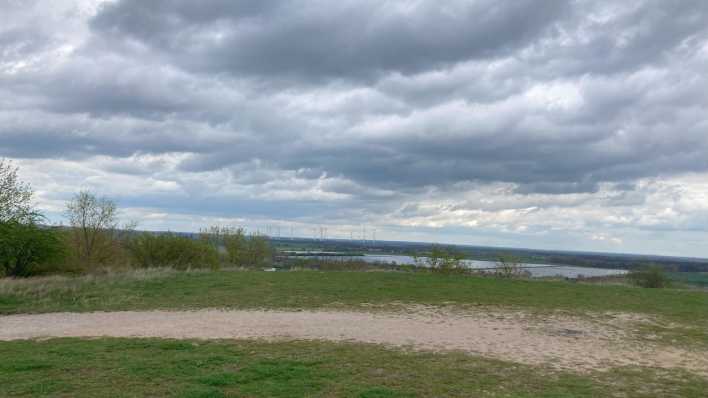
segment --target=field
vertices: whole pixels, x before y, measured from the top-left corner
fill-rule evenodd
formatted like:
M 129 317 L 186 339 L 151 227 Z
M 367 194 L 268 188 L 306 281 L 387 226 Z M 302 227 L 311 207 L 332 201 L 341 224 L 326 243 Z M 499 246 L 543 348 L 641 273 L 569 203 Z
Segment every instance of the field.
M 708 318 L 708 296 L 705 292 L 677 289 L 643 289 L 625 286 L 609 286 L 559 281 L 515 280 L 426 273 L 380 272 L 320 272 L 312 271 L 292 272 L 214 271 L 179 272 L 164 270 L 156 270 L 101 276 L 36 278 L 25 280 L 0 280 L 0 314 L 70 311 L 75 312 L 121 310 L 221 308 L 344 308 L 359 307 L 363 304 L 389 306 L 398 303 L 410 303 L 436 305 L 460 305 L 512 307 L 536 311 L 635 312 L 661 316 L 669 320 L 693 322 Z
M 0 344 L 0 396 L 134 397 L 139 396 L 213 397 L 237 396 L 242 397 L 329 397 L 333 396 L 371 398 L 396 397 L 463 397 L 476 396 L 499 397 L 596 397 L 600 396 L 667 397 L 702 397 L 708 386 L 708 380 L 685 373 L 626 367 L 608 372 L 577 374 L 515 364 L 455 353 L 418 353 L 393 350 L 371 345 L 306 342 L 272 343 L 240 341 L 185 341 L 145 339 L 101 339 L 97 340 L 58 339 L 38 342 L 12 342 Z
M 533 364 L 454 350 L 441 352 L 358 342 L 211 339 L 100 338 L 56 338 L 0 342 L 0 396 L 157 396 L 198 397 L 244 396 L 253 397 L 329 396 L 365 397 L 462 396 L 521 397 L 663 396 L 700 397 L 708 386 L 708 373 L 694 372 L 684 366 L 656 368 L 648 362 L 573 371 L 548 364 Z M 271 272 L 234 270 L 181 272 L 160 269 L 92 276 L 35 278 L 24 280 L 0 280 L 0 315 L 66 312 L 227 309 L 252 311 L 279 310 L 290 314 L 312 311 L 395 314 L 416 306 L 466 314 L 487 312 L 492 315 L 515 310 L 542 324 L 553 323 L 553 317 L 570 317 L 580 324 L 600 325 L 615 333 L 626 333 L 617 346 L 622 349 L 682 350 L 699 356 L 708 349 L 708 295 L 704 290 L 676 289 L 644 289 L 626 286 L 531 280 L 514 280 L 430 273 L 305 271 Z M 623 324 L 609 322 L 620 314 L 630 314 Z M 574 344 L 572 338 L 550 336 Z

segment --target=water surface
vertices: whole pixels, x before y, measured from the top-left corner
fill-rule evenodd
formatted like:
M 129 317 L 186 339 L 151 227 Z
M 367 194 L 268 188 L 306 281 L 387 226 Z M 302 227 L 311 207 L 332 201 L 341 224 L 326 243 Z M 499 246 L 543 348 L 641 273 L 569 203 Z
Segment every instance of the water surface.
M 582 277 L 596 277 L 620 275 L 626 274 L 627 270 L 583 267 L 566 265 L 536 264 L 522 263 L 520 265 L 523 270 L 530 273 L 531 277 L 561 277 L 575 279 Z M 382 263 L 404 265 L 417 265 L 414 257 L 403 255 L 392 255 L 366 254 L 363 256 L 340 256 L 334 257 L 304 256 L 307 257 L 333 259 L 360 260 L 372 263 Z M 493 271 L 498 266 L 494 261 L 473 260 L 461 260 L 465 267 L 472 269 Z

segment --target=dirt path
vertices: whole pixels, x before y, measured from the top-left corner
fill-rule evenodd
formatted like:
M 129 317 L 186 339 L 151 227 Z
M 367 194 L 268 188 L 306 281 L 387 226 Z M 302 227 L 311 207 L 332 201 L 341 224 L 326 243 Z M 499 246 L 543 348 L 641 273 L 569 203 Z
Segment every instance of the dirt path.
M 563 369 L 581 371 L 625 365 L 635 365 L 666 368 L 682 368 L 708 376 L 708 353 L 637 342 L 618 324 L 599 323 L 583 319 L 558 316 L 539 318 L 519 312 L 440 312 L 419 309 L 408 313 L 382 313 L 319 311 L 286 312 L 280 311 L 230 311 L 206 310 L 183 312 L 152 311 L 148 312 L 78 313 L 59 313 L 35 315 L 17 315 L 0 317 L 0 340 L 29 339 L 51 337 L 95 337 L 99 336 L 216 339 L 246 338 L 277 339 L 302 339 L 364 342 L 406 347 L 422 350 L 459 350 L 493 358 L 534 365 L 541 364 Z

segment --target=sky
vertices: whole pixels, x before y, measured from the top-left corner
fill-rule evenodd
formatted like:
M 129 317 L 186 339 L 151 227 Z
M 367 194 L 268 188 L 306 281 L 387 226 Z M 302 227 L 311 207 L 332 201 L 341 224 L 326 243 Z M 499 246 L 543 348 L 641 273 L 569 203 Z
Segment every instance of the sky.
M 252 231 L 309 237 L 326 227 L 328 238 L 351 238 L 384 239 L 548 249 L 638 253 L 708 257 L 708 2 L 701 0 L 555 1 L 437 0 L 393 1 L 371 0 L 307 1 L 157 0 L 0 0 L 0 157 L 12 160 L 35 191 L 35 203 L 55 223 L 62 223 L 66 201 L 82 189 L 115 200 L 125 222 L 136 221 L 140 230 L 196 231 L 214 224 L 246 227 Z

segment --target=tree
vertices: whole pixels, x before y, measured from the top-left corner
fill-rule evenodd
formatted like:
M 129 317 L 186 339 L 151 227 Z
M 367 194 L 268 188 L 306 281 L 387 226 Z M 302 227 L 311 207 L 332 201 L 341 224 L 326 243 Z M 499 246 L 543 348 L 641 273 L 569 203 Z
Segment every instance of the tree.
M 32 191 L 29 185 L 18 180 L 17 172 L 18 168 L 13 166 L 10 162 L 0 158 L 0 222 L 5 222 L 15 220 L 22 222 L 27 222 L 37 217 L 37 213 L 33 211 L 31 204 Z
M 39 226 L 34 222 L 23 223 L 17 220 L 0 222 L 0 276 L 27 277 L 37 272 L 37 266 L 53 261 L 60 261 L 65 253 L 63 243 L 54 230 Z
M 32 207 L 31 202 L 32 192 L 29 185 L 20 181 L 17 174 L 18 168 L 13 166 L 10 162 L 0 158 L 0 276 L 26 277 L 36 271 L 35 266 L 53 260 L 58 260 L 64 251 L 61 241 L 54 230 L 37 225 L 44 217 Z
M 73 239 L 78 257 L 87 265 L 91 265 L 96 261 L 103 260 L 97 257 L 101 252 L 102 245 L 111 244 L 117 225 L 117 208 L 114 202 L 104 197 L 100 198 L 90 192 L 82 191 L 76 195 L 67 205 L 66 216 L 72 229 Z

